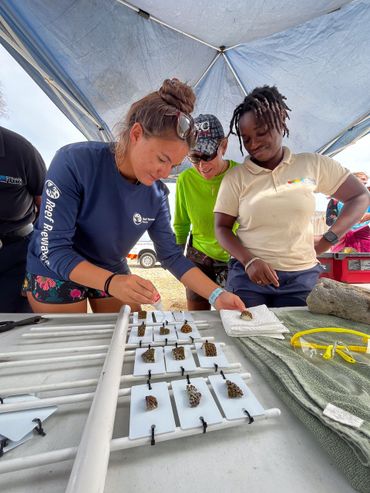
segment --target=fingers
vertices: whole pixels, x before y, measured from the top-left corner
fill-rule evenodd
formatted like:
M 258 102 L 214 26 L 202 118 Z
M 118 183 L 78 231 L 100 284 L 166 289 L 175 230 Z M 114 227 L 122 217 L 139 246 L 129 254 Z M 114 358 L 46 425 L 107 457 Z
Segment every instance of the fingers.
M 269 281 L 268 283 L 270 284 L 270 283 L 274 285 L 275 287 L 279 287 L 279 279 L 275 270 L 270 266 L 268 266 L 268 268 L 267 277 Z
M 152 304 L 158 296 L 158 292 L 153 284 L 147 280 L 135 275 L 120 275 L 113 278 L 110 289 L 110 293 L 115 297 L 126 303 L 148 304 Z
M 279 279 L 277 274 L 275 270 L 268 264 L 264 262 L 259 262 L 258 266 L 251 266 L 251 273 L 248 272 L 251 281 L 259 285 L 263 286 L 267 285 L 272 284 L 276 287 L 279 287 Z
M 237 310 L 242 311 L 246 309 L 244 302 L 236 295 L 235 294 L 224 291 L 216 300 L 215 304 L 215 308 L 218 310 L 224 309 L 233 310 Z

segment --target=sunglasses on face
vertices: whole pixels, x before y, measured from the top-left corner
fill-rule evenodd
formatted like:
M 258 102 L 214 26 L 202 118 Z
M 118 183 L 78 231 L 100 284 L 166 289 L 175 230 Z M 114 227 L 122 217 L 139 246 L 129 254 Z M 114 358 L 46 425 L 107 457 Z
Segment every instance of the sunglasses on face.
M 198 166 L 200 166 L 199 165 L 201 161 L 206 162 L 212 161 L 217 156 L 219 145 L 214 152 L 210 155 L 189 155 L 188 158 L 193 165 Z

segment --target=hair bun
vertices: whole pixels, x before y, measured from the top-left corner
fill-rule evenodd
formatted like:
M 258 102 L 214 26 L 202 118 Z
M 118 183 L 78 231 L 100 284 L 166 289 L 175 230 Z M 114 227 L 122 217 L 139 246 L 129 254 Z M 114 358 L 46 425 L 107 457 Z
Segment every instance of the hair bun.
M 187 84 L 183 83 L 176 78 L 164 80 L 162 85 L 158 92 L 161 98 L 169 105 L 173 106 L 179 110 L 185 113 L 191 113 L 194 108 L 196 97 L 191 87 Z

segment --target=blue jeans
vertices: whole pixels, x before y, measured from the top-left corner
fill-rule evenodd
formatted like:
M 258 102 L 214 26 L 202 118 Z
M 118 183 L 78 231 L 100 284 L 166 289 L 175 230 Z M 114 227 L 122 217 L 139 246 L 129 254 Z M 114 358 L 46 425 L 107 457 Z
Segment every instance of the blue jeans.
M 319 264 L 306 270 L 290 272 L 284 271 L 276 271 L 279 279 L 280 286 L 277 288 L 272 285 L 261 286 L 251 281 L 245 272 L 242 264 L 234 258 L 229 263 L 229 267 L 226 288 L 229 291 L 239 296 L 247 306 L 252 307 L 264 304 L 270 307 L 301 306 L 306 306 L 306 298 L 315 285 L 324 268 Z

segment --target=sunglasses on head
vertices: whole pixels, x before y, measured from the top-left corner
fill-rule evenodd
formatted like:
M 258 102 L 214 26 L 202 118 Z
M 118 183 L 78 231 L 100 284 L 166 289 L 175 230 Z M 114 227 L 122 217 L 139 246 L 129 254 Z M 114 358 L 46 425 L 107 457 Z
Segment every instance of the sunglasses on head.
M 206 162 L 212 161 L 216 157 L 218 152 L 219 146 L 217 146 L 216 150 L 210 155 L 188 155 L 188 158 L 193 165 L 197 166 L 199 165 L 201 161 Z
M 178 137 L 183 140 L 187 141 L 190 147 L 194 147 L 196 143 L 198 135 L 198 131 L 195 127 L 193 118 L 188 114 L 184 113 L 179 111 L 172 115 L 170 114 L 166 116 L 176 116 L 177 121 L 176 122 L 176 132 Z

